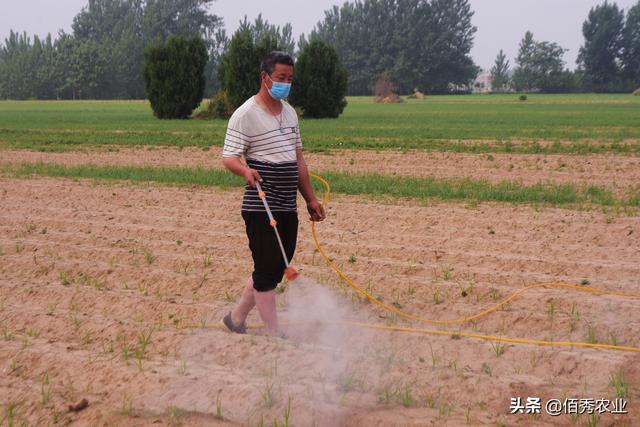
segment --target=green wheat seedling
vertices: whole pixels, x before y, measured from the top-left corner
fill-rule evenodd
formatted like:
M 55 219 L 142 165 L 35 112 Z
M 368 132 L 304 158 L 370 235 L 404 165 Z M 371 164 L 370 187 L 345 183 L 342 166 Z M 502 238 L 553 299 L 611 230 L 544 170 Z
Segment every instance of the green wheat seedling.
M 14 340 L 15 336 L 12 332 L 11 332 L 5 327 L 3 331 L 3 339 L 6 341 L 10 341 Z
M 191 262 L 178 260 L 175 264 L 174 266 L 177 273 L 181 273 L 185 275 L 189 274 L 190 267 L 191 267 L 190 263 Z
M 485 362 L 483 362 L 481 366 L 481 371 L 486 374 L 490 376 L 492 376 L 492 368 Z
M 439 290 L 436 289 L 433 293 L 433 295 L 432 299 L 434 304 L 437 305 L 438 305 L 444 302 L 444 300 L 441 295 L 439 291 Z
M 412 388 L 408 385 L 399 390 L 396 394 L 398 401 L 402 405 L 407 408 L 412 407 L 415 403 L 415 399 L 412 392 Z
M 15 252 L 17 253 L 21 253 L 23 251 L 24 247 L 21 242 L 16 242 L 15 245 Z
M 128 344 L 127 346 L 126 344 L 125 344 L 122 349 L 122 357 L 125 362 L 129 362 L 128 361 L 132 354 L 132 351 Z
M 46 315 L 51 316 L 54 314 L 55 310 L 57 307 L 58 303 L 54 303 L 49 303 L 47 307 Z
M 135 415 L 133 406 L 133 402 L 132 397 L 126 394 L 124 395 L 123 396 L 121 413 L 126 416 L 131 417 Z
M 597 343 L 598 341 L 598 337 L 596 328 L 594 324 L 590 322 L 587 323 L 587 328 L 586 339 L 588 343 Z
M 586 424 L 585 422 L 585 427 L 597 427 L 599 423 L 599 415 L 595 413 L 588 418 Z
M 340 379 L 339 388 L 343 395 L 353 391 L 356 387 L 358 381 L 356 376 L 356 372 L 353 370 L 349 370 L 346 372 L 344 372 Z
M 47 405 L 50 400 L 51 394 L 51 387 L 49 381 L 48 371 L 45 371 L 42 381 L 41 386 L 41 396 L 40 403 L 43 405 Z
M 572 303 L 571 310 L 569 313 L 569 327 L 571 332 L 572 332 L 576 329 L 577 323 L 581 320 L 581 316 L 576 303 Z
M 534 351 L 531 356 L 530 361 L 532 369 L 537 367 L 539 361 L 539 357 L 538 353 Z
M 268 380 L 265 384 L 264 390 L 261 390 L 260 392 L 262 400 L 262 403 L 265 408 L 272 408 L 275 402 L 275 398 L 273 388 L 273 383 L 269 381 Z
M 291 411 L 291 403 L 292 399 L 289 395 L 287 406 L 284 411 L 282 427 L 289 427 Z
M 167 409 L 167 415 L 169 419 L 170 424 L 176 426 L 181 425 L 182 413 L 177 406 L 173 405 L 170 405 Z
M 447 402 L 445 403 L 441 403 L 439 407 L 439 414 L 442 418 L 442 416 L 449 417 L 453 412 L 453 404 Z
M 438 361 L 438 359 L 434 352 L 430 344 L 431 357 L 432 363 L 432 368 L 436 368 Z
M 496 355 L 496 357 L 500 357 L 505 353 L 506 349 L 506 344 L 500 343 L 501 342 L 493 343 L 492 341 L 491 345 Z
M 6 422 L 7 427 L 14 427 L 18 426 L 18 419 L 20 416 L 19 411 L 20 403 L 10 400 L 5 406 L 5 410 L 4 417 L 0 421 L 0 423 Z M 29 425 L 24 421 L 19 425 L 24 426 Z
M 610 374 L 609 381 L 610 379 L 610 384 L 615 390 L 617 398 L 623 398 L 623 399 L 628 397 L 628 383 L 625 377 L 625 370 L 621 368 Z
M 395 292 L 394 290 L 393 294 L 393 298 L 392 305 L 397 308 L 400 309 L 402 309 L 402 305 L 399 301 L 399 292 Z
M 21 339 L 21 345 L 22 349 L 25 349 L 31 345 L 31 343 L 27 337 L 28 336 L 23 336 Z
M 148 266 L 150 266 L 154 261 L 156 257 L 155 256 L 149 248 L 145 248 L 144 250 L 144 254 L 145 260 Z
M 216 398 L 216 413 L 215 417 L 220 420 L 224 420 L 222 408 L 222 403 L 220 398 L 220 394 L 218 394 Z
M 576 413 L 571 413 L 569 416 L 571 423 L 575 425 L 578 421 L 580 416 L 580 414 Z
M 38 338 L 40 334 L 40 331 L 37 330 L 32 327 L 29 327 L 26 331 L 26 335 L 32 338 Z
M 556 311 L 556 303 L 552 298 L 551 300 L 548 304 L 547 313 L 552 319 L 555 315 Z
M 466 409 L 465 414 L 465 424 L 469 425 L 469 423 L 470 425 L 472 420 L 471 415 L 471 408 L 469 405 Z
M 392 385 L 386 384 L 382 389 L 381 394 L 378 400 L 379 400 L 380 403 L 389 404 L 390 404 L 395 397 L 397 391 L 396 389 L 392 389 Z
M 427 396 L 424 396 L 424 406 L 430 409 L 434 409 L 436 405 L 436 400 L 433 396 L 429 395 L 425 395 Z
M 212 256 L 208 254 L 203 257 L 203 267 L 206 268 L 210 267 L 212 263 Z

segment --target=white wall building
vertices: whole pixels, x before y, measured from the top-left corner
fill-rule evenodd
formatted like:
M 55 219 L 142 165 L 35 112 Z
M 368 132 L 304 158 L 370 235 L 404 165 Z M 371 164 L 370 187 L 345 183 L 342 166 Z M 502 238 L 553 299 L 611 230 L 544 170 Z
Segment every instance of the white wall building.
M 491 73 L 488 71 L 481 71 L 476 77 L 473 86 L 473 93 L 488 93 L 492 91 L 492 82 Z

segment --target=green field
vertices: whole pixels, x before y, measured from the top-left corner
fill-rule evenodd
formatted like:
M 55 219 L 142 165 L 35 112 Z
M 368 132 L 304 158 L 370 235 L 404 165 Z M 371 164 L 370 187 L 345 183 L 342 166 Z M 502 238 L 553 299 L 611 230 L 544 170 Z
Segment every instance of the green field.
M 521 102 L 515 94 L 503 95 L 431 96 L 424 100 L 411 100 L 405 104 L 377 105 L 368 97 L 348 98 L 348 107 L 339 119 L 301 120 L 303 141 L 307 150 L 356 149 L 418 149 L 438 151 L 543 153 L 590 153 L 609 152 L 633 154 L 640 152 L 640 98 L 627 95 L 528 95 L 528 101 Z M 226 126 L 225 120 L 159 120 L 154 118 L 147 101 L 0 101 L 0 147 L 58 151 L 77 149 L 79 145 L 98 145 L 107 144 L 130 145 L 221 146 Z
M 371 173 L 324 172 L 322 176 L 330 182 L 333 192 L 354 195 L 365 195 L 375 197 L 402 197 L 422 201 L 433 199 L 448 200 L 493 201 L 497 202 L 538 204 L 560 206 L 582 206 L 586 204 L 605 206 L 630 207 L 640 207 L 640 191 L 633 191 L 623 198 L 616 197 L 610 190 L 597 186 L 579 186 L 571 183 L 561 184 L 545 184 L 525 185 L 517 182 L 507 181 L 493 184 L 484 180 L 465 178 L 455 179 L 407 177 L 394 177 Z M 97 165 L 90 164 L 74 166 L 68 166 L 44 163 L 8 165 L 0 165 L 0 173 L 7 173 L 17 176 L 35 175 L 70 178 L 87 178 L 103 180 L 126 180 L 134 182 L 156 182 L 164 184 L 213 186 L 225 188 L 244 186 L 244 182 L 238 177 L 221 168 L 203 168 Z M 314 181 L 318 195 L 322 190 L 320 183 Z

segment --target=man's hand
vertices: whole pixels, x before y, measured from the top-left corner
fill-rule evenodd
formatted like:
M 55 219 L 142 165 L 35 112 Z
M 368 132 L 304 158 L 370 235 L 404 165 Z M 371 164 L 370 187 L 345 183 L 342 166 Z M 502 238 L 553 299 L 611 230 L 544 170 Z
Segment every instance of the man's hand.
M 245 171 L 244 172 L 243 176 L 246 181 L 248 185 L 254 188 L 256 187 L 255 183 L 257 179 L 257 181 L 262 182 L 263 181 L 260 175 L 257 170 L 253 169 L 247 167 Z
M 323 221 L 326 217 L 326 215 L 323 206 L 315 199 L 307 203 L 307 208 L 310 216 L 311 221 Z

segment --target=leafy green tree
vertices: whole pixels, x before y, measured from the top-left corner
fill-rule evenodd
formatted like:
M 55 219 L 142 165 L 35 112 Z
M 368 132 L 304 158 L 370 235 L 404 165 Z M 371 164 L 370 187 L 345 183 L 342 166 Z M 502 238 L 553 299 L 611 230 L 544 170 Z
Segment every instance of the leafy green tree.
M 622 57 L 623 44 L 622 35 L 624 24 L 624 12 L 614 3 L 606 1 L 602 4 L 591 9 L 587 19 L 584 23 L 582 29 L 585 40 L 584 44 L 580 49 L 578 61 L 584 70 L 586 82 L 590 88 L 598 92 L 614 91 L 619 84 L 620 70 L 619 63 Z
M 527 31 L 520 43 L 516 63 L 517 66 L 514 72 L 513 79 L 513 83 L 517 91 L 531 91 L 535 89 L 535 71 L 533 66 L 536 44 L 532 32 Z
M 260 89 L 260 82 L 259 77 L 261 60 L 270 52 L 274 50 L 285 51 L 294 46 L 289 29 L 283 33 L 278 27 L 271 26 L 259 16 L 252 25 L 245 18 L 227 46 L 226 52 L 221 56 L 218 74 L 221 89 L 225 92 L 231 106 L 234 110 Z M 284 28 L 290 28 L 289 24 Z
M 492 88 L 494 92 L 503 92 L 509 89 L 510 83 L 510 78 L 509 74 L 510 68 L 509 61 L 504 53 L 502 49 L 501 49 L 496 57 L 494 65 L 491 70 Z
M 320 40 L 314 40 L 307 44 L 300 54 L 296 62 L 291 94 L 289 99 L 292 105 L 301 107 L 304 117 L 321 118 L 329 117 L 336 118 L 342 113 L 347 103 L 345 97 L 347 86 L 347 74 L 340 62 L 337 54 L 332 46 Z
M 568 92 L 575 91 L 573 74 L 564 68 L 565 63 L 563 57 L 567 50 L 556 43 L 548 42 L 539 42 L 534 40 L 532 32 L 527 31 L 521 42 L 517 60 L 517 66 L 513 76 L 513 82 L 517 91 L 539 91 L 549 93 Z
M 470 54 L 476 29 L 471 22 L 473 13 L 467 0 L 365 0 L 356 2 L 346 2 L 340 7 L 336 6 L 325 12 L 325 16 L 307 38 L 301 37 L 297 45 L 302 49 L 305 44 L 317 38 L 325 41 L 334 46 L 348 74 L 348 95 L 370 95 L 376 78 L 387 74 L 401 93 L 408 93 L 417 87 L 424 92 L 433 93 L 449 92 L 457 87 L 467 87 L 475 77 L 478 69 L 473 63 Z
M 259 88 L 258 78 L 260 65 L 256 50 L 250 30 L 244 30 L 235 32 L 228 46 L 227 52 L 222 57 L 219 70 L 219 80 L 221 84 L 221 88 L 227 93 L 229 101 L 233 109 L 237 108 L 247 99 L 257 92 Z
M 70 99 L 76 99 L 79 95 L 79 89 L 76 66 L 75 52 L 77 41 L 69 34 L 61 32 L 58 38 L 55 42 L 55 55 L 53 67 L 53 71 L 55 88 L 57 98 Z
M 244 16 L 244 20 L 240 22 L 238 30 L 240 31 L 249 30 L 252 35 L 253 41 L 255 45 L 259 45 L 265 38 L 270 37 L 275 38 L 276 42 L 279 47 L 279 50 L 293 54 L 295 48 L 295 44 L 292 33 L 293 31 L 292 26 L 289 22 L 282 27 L 270 24 L 259 14 L 253 23 L 249 22 L 246 15 Z
M 160 39 L 146 48 L 144 54 L 145 61 L 143 74 L 145 85 L 145 93 L 151 104 L 155 116 L 162 119 L 181 118 L 187 118 L 201 102 L 205 86 L 204 69 L 208 59 L 206 45 L 202 39 L 196 35 L 187 38 L 180 36 L 169 35 L 165 44 Z
M 0 98 L 24 99 L 31 98 L 51 99 L 56 96 L 53 68 L 55 49 L 50 35 L 42 39 L 35 35 L 32 42 L 25 32 L 21 34 L 11 31 L 4 45 L 0 47 Z
M 640 1 L 627 12 L 625 25 L 623 33 L 623 66 L 624 76 L 627 78 L 634 89 L 640 87 Z
M 171 34 L 186 36 L 198 34 L 204 39 L 209 56 L 207 67 L 208 87 L 214 88 L 217 84 L 215 71 L 227 38 L 221 30 L 222 19 L 209 13 L 208 8 L 214 0 L 90 0 L 74 18 L 72 26 L 73 34 L 60 33 L 54 42 L 49 36 L 42 40 L 34 36 L 33 41 L 25 34 L 12 33 L 0 49 L 2 68 L 0 75 L 0 97 L 23 98 L 144 98 L 144 83 L 142 78 L 144 50 L 146 45 L 157 38 L 164 40 Z

